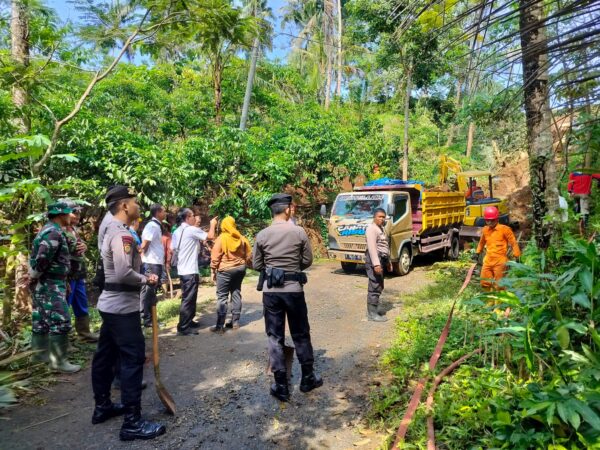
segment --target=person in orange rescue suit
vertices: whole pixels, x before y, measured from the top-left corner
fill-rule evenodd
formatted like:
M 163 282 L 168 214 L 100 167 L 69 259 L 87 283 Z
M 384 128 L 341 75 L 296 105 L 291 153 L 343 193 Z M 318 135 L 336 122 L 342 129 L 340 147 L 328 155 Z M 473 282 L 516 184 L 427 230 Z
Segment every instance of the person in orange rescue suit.
M 499 210 L 495 207 L 491 206 L 484 209 L 484 217 L 486 224 L 483 229 L 480 241 L 476 251 L 476 260 L 479 260 L 479 255 L 485 247 L 486 251 L 481 272 L 481 286 L 486 290 L 502 290 L 497 283 L 504 277 L 508 260 L 507 251 L 510 245 L 515 258 L 520 258 L 521 252 L 511 227 L 499 223 Z

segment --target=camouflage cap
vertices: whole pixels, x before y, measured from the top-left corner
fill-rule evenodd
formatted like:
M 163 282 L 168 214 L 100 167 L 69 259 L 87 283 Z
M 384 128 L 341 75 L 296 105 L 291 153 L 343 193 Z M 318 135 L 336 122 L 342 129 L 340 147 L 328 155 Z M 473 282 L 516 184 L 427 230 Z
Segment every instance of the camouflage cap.
M 48 204 L 48 214 L 50 215 L 70 214 L 73 210 L 71 207 L 69 207 L 68 203 L 64 201 L 59 201 Z

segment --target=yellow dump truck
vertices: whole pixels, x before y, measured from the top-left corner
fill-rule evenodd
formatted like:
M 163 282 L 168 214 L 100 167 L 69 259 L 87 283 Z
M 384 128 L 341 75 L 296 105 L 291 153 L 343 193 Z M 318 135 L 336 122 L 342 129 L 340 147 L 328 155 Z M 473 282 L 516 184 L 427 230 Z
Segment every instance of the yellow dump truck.
M 358 187 L 353 191 L 338 194 L 331 211 L 328 228 L 328 257 L 340 261 L 343 271 L 353 272 L 358 263 L 365 263 L 366 245 L 365 229 L 372 221 L 375 208 L 383 208 L 387 213 L 386 232 L 390 239 L 390 252 L 394 273 L 402 276 L 409 272 L 414 256 L 441 250 L 450 258 L 457 258 L 460 250 L 459 243 L 459 230 L 464 218 L 465 210 L 465 195 L 461 192 L 426 191 L 422 183 L 383 179 L 362 187 Z

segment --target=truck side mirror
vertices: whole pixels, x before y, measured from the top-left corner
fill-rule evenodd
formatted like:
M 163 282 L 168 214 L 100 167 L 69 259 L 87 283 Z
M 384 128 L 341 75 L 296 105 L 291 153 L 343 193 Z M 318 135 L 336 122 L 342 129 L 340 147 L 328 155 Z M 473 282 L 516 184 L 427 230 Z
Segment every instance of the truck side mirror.
M 394 216 L 395 212 L 395 204 L 392 203 L 387 205 L 387 215 L 391 217 Z
M 325 204 L 322 204 L 320 207 L 320 215 L 323 217 L 325 217 L 327 212 L 327 209 Z

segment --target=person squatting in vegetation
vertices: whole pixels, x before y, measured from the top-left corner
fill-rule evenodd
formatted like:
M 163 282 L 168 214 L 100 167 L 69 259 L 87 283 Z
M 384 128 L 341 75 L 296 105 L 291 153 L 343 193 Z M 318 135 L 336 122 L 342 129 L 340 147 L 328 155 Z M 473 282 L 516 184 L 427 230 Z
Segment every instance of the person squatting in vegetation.
M 153 274 L 146 276 L 141 273 L 141 258 L 137 244 L 126 225 L 139 218 L 139 208 L 135 192 L 125 186 L 115 186 L 107 192 L 106 202 L 110 207 L 112 219 L 107 225 L 102 244 L 102 256 L 105 275 L 104 289 L 99 298 L 97 307 L 102 318 L 99 341 L 92 363 L 92 385 L 94 393 L 95 407 L 92 417 L 92 424 L 98 424 L 116 416 L 124 415 L 124 420 L 119 435 L 121 440 L 151 439 L 165 433 L 165 425 L 141 419 L 141 397 L 143 374 L 143 366 L 145 359 L 145 343 L 139 315 L 140 289 L 144 284 L 156 285 L 159 279 Z M 110 393 L 116 361 L 119 360 L 121 383 L 121 403 L 112 403 Z
M 183 208 L 178 213 L 177 222 L 179 226 L 172 235 L 171 250 L 173 251 L 172 264 L 176 264 L 182 287 L 182 299 L 179 322 L 177 326 L 177 334 L 181 336 L 196 335 L 199 324 L 193 320 L 196 314 L 199 279 L 198 255 L 199 251 L 199 242 L 214 239 L 218 218 L 214 217 L 210 223 L 210 228 L 208 234 L 200 228 L 200 216 L 194 214 L 190 208 Z
M 72 308 L 75 319 L 75 328 L 79 337 L 86 341 L 94 343 L 98 341 L 98 335 L 90 331 L 90 323 L 86 283 L 86 263 L 84 255 L 87 250 L 87 246 L 81 238 L 76 226 L 80 223 L 82 207 L 71 199 L 65 201 L 72 210 L 70 217 L 70 225 L 66 226 L 64 230 L 68 241 L 70 254 L 71 266 L 71 271 L 69 277 L 70 292 L 67 298 L 68 303 Z
M 367 318 L 369 321 L 384 322 L 388 320 L 380 306 L 380 296 L 384 288 L 384 268 L 391 270 L 390 254 L 389 249 L 388 238 L 384 230 L 386 218 L 386 212 L 381 208 L 376 208 L 374 212 L 373 222 L 366 228 L 366 240 L 367 244 L 365 268 L 368 276 L 367 307 Z
M 31 348 L 37 352 L 34 356 L 34 361 L 41 362 L 49 362 L 51 369 L 67 373 L 73 373 L 80 370 L 80 366 L 72 364 L 67 360 L 68 336 L 71 329 L 71 322 L 67 297 L 67 280 L 71 270 L 71 257 L 68 240 L 63 228 L 70 225 L 70 215 L 73 211 L 65 201 L 48 204 L 48 221 L 34 238 L 29 264 L 29 285 L 32 297 L 32 333 Z
M 151 219 L 146 225 L 143 230 L 141 238 L 142 241 L 141 246 L 143 267 L 143 271 L 146 276 L 153 274 L 157 275 L 158 279 L 162 280 L 164 268 L 165 254 L 162 238 L 162 223 L 166 216 L 166 210 L 162 205 L 156 204 L 150 208 Z M 148 328 L 152 326 L 151 308 L 157 303 L 157 286 L 144 285 L 141 291 L 141 308 L 143 315 L 143 326 Z
M 484 217 L 486 224 L 483 228 L 482 233 L 474 258 L 475 262 L 479 260 L 479 256 L 485 247 L 486 252 L 481 271 L 481 286 L 486 290 L 502 290 L 498 283 L 504 276 L 507 269 L 506 264 L 508 260 L 507 252 L 510 245 L 515 258 L 520 258 L 521 254 L 517 241 L 511 228 L 510 227 L 499 223 L 499 210 L 495 207 L 491 206 L 484 209 Z
M 226 216 L 221 223 L 221 233 L 216 239 L 211 254 L 211 267 L 212 277 L 216 284 L 218 308 L 217 313 L 217 323 L 209 330 L 218 333 L 223 333 L 226 327 L 236 329 L 240 327 L 239 323 L 242 307 L 241 289 L 243 280 L 246 274 L 246 268 L 251 267 L 252 257 L 252 250 L 249 242 L 237 229 L 234 217 Z M 231 297 L 231 320 L 225 323 L 230 295 Z
M 274 194 L 268 202 L 273 218 L 272 224 L 258 233 L 253 252 L 253 268 L 261 272 L 257 289 L 263 292 L 264 314 L 271 366 L 275 381 L 271 386 L 269 393 L 281 401 L 288 401 L 290 397 L 284 351 L 285 327 L 286 317 L 299 362 L 302 369 L 300 388 L 301 392 L 308 392 L 323 385 L 323 380 L 313 370 L 314 358 L 307 308 L 303 288 L 307 281 L 306 274 L 302 271 L 310 267 L 313 261 L 312 249 L 307 235 L 303 228 L 296 226 L 289 221 L 292 196 L 285 194 Z

